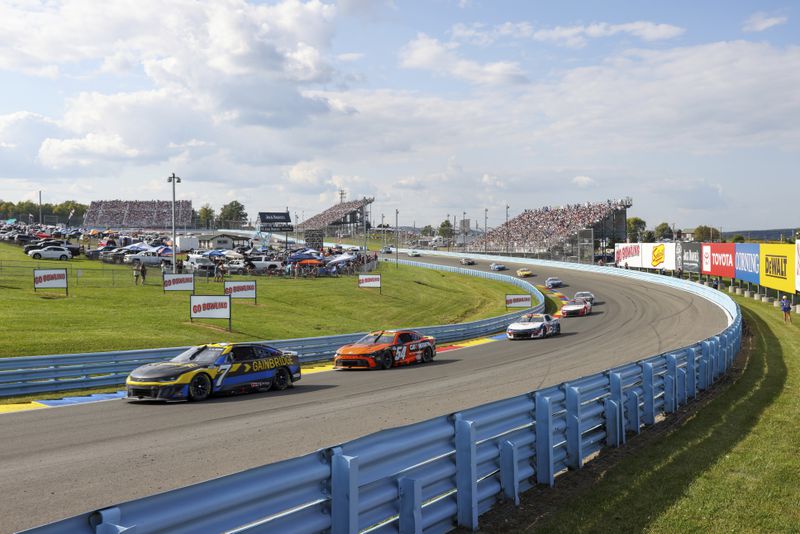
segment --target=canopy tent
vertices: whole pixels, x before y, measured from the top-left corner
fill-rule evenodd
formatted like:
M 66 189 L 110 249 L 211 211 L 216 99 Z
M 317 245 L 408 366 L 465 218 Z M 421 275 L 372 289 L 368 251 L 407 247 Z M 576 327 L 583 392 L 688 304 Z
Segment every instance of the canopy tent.
M 296 262 L 300 265 L 322 265 L 323 262 L 319 260 L 315 259 L 305 259 L 298 262 Z
M 155 248 L 157 255 L 162 256 L 171 256 L 173 255 L 173 251 L 171 247 L 166 246 L 163 246 Z
M 151 251 L 155 249 L 143 242 L 135 243 L 122 248 L 131 251 Z
M 356 256 L 349 254 L 342 254 L 337 256 L 332 257 L 327 261 L 327 265 L 334 265 L 348 262 L 356 260 Z
M 232 250 L 228 250 L 224 252 L 224 257 L 228 259 L 243 259 L 244 257 L 243 255 L 239 253 Z
M 225 250 L 221 249 L 214 249 L 203 254 L 203 256 L 205 256 L 211 258 L 224 257 L 225 255 Z

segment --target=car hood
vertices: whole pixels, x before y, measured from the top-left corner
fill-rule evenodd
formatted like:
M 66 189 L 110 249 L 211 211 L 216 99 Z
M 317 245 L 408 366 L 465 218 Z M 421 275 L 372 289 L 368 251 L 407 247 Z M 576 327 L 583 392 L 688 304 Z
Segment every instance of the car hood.
M 567 304 L 563 306 L 562 305 L 562 309 L 581 309 L 585 307 L 585 305 L 583 304 Z
M 342 346 L 337 352 L 340 355 L 361 355 L 370 354 L 391 347 L 392 345 L 387 343 L 381 344 L 357 344 Z
M 143 381 L 157 379 L 162 379 L 175 377 L 176 378 L 184 373 L 208 366 L 194 363 L 159 362 L 143 365 L 133 370 L 130 374 L 131 380 L 141 380 Z
M 537 329 L 543 326 L 545 324 L 542 322 L 528 322 L 524 323 L 513 323 L 509 325 L 508 330 L 526 330 Z

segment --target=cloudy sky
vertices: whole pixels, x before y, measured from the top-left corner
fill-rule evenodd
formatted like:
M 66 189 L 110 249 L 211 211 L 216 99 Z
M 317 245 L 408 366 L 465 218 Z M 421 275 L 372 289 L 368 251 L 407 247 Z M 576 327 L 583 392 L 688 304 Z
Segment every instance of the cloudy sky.
M 286 208 L 307 218 L 336 202 L 341 187 L 350 197 L 375 196 L 374 218 L 400 210 L 401 224 L 439 223 L 445 215 L 465 212 L 483 224 L 483 210 L 488 207 L 490 227 L 503 222 L 507 203 L 512 216 L 526 208 L 631 196 L 634 213 L 653 225 L 664 220 L 683 228 L 712 223 L 729 230 L 798 226 L 797 210 L 789 200 L 800 198 L 800 13 L 795 1 L 543 2 L 488 0 L 370 0 L 250 2 L 242 0 L 0 1 L 0 199 L 32 201 L 41 189 L 45 201 L 171 198 L 166 176 L 175 171 L 182 178 L 177 197 L 217 207 L 236 198 L 252 213 Z

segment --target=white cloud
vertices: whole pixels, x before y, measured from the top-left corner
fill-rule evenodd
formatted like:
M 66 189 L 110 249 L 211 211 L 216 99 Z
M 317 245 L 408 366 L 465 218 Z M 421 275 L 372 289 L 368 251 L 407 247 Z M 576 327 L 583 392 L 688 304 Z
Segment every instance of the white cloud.
M 336 59 L 342 62 L 353 62 L 358 61 L 364 58 L 364 54 L 362 53 L 350 52 L 352 53 L 344 53 L 336 55 Z
M 756 32 L 760 32 L 778 25 L 784 24 L 788 21 L 788 17 L 784 16 L 771 16 L 764 12 L 756 12 L 746 19 L 743 25 L 742 30 L 749 33 Z
M 524 72 L 516 62 L 505 61 L 482 63 L 462 58 L 456 52 L 457 45 L 453 43 L 445 44 L 436 39 L 421 33 L 400 51 L 400 63 L 402 67 L 422 69 L 445 74 L 476 84 L 485 85 L 497 85 L 526 83 L 527 79 Z
M 39 152 L 39 156 L 43 164 L 48 167 L 57 168 L 66 165 L 88 166 L 100 160 L 111 160 L 118 161 L 136 158 L 139 154 L 137 150 L 127 146 L 119 135 L 111 134 L 97 134 L 91 133 L 81 139 L 56 139 L 48 138 L 43 141 Z
M 583 175 L 579 175 L 572 178 L 570 182 L 580 188 L 587 188 L 592 186 L 595 184 L 595 180 L 588 176 Z

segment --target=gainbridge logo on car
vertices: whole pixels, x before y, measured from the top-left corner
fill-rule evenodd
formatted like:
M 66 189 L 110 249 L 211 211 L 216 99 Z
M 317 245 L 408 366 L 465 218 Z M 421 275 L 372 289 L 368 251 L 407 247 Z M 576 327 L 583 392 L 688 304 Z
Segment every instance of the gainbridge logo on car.
M 657 267 L 665 262 L 665 244 L 659 244 L 654 247 L 652 253 L 651 265 L 654 267 Z
M 760 280 L 761 284 L 770 288 L 793 293 L 796 288 L 796 283 L 793 266 L 796 262 L 796 245 L 770 244 L 762 244 L 760 252 Z

